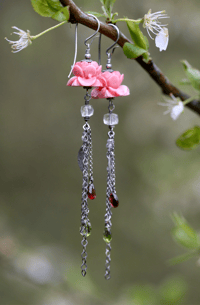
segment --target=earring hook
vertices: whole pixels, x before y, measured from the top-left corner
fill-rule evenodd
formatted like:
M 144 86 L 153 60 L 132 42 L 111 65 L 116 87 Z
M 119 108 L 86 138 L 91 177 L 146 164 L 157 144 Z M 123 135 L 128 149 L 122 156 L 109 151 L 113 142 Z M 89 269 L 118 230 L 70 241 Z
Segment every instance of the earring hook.
M 90 47 L 93 41 L 97 36 L 95 35 L 98 33 L 100 26 L 100 22 L 97 17 L 91 14 L 88 14 L 88 16 L 92 16 L 98 23 L 97 29 L 94 34 L 93 34 L 87 38 L 86 39 L 84 43 L 87 47 L 86 51 L 85 52 L 85 60 L 89 62 L 91 62 L 91 60 Z M 90 43 L 86 43 L 92 38 L 93 38 Z
M 89 44 L 86 42 L 95 36 L 99 31 L 100 27 L 100 23 L 99 19 L 95 16 L 91 14 L 88 14 L 88 16 L 92 16 L 98 23 L 98 25 L 97 29 L 94 34 L 93 34 L 86 39 L 84 43 L 88 48 L 89 48 L 92 42 Z
M 69 72 L 68 78 L 70 78 L 72 71 L 76 62 L 77 54 L 77 39 L 78 27 L 78 23 L 76 23 L 75 28 L 75 51 L 73 65 L 71 67 L 70 74 Z
M 115 46 L 117 43 L 120 37 L 120 33 L 118 28 L 117 26 L 113 24 L 108 24 L 111 26 L 115 28 L 117 32 L 117 39 L 108 49 L 107 47 L 106 54 L 108 58 L 107 59 L 106 70 L 103 70 L 104 73 L 106 71 L 113 72 L 112 67 L 111 61 L 111 57 L 116 47 Z M 110 50 L 112 49 L 112 50 L 110 53 L 109 50 Z
M 111 26 L 115 28 L 117 32 L 117 40 L 108 48 L 107 48 L 106 52 L 107 56 L 111 56 L 111 54 L 113 54 L 115 48 L 113 48 L 117 43 L 120 37 L 120 33 L 118 27 L 117 26 L 113 24 L 108 24 Z M 111 49 L 112 49 L 112 52 L 111 53 L 107 52 Z
M 98 49 L 98 64 L 101 65 L 101 32 L 99 35 Z

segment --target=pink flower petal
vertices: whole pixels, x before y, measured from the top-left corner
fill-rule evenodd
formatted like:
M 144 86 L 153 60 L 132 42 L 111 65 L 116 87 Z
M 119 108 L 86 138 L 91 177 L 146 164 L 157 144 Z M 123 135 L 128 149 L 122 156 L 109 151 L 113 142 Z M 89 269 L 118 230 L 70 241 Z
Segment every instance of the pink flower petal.
M 91 64 L 89 65 L 83 70 L 84 72 L 84 77 L 87 78 L 91 78 L 95 76 L 96 76 L 96 71 L 95 67 Z
M 92 90 L 91 94 L 92 98 L 96 99 L 100 99 L 109 98 L 116 96 L 116 95 L 111 94 L 109 90 L 107 88 L 103 87 L 104 88 L 97 88 Z
M 96 80 L 94 84 L 91 86 L 96 87 L 104 87 L 103 82 L 104 84 L 104 80 L 99 77 L 97 78 L 96 79 Z
M 120 86 L 121 82 L 121 74 L 120 76 L 115 74 L 113 73 L 115 72 L 111 73 L 112 74 L 108 80 L 107 86 L 116 89 Z
M 94 82 L 95 84 L 96 78 L 96 77 L 91 78 L 89 79 L 78 77 L 78 81 L 80 84 L 80 86 L 84 86 L 89 87 L 93 86 Z
M 77 65 L 82 68 L 82 62 L 80 61 L 78 62 L 76 62 L 75 65 Z
M 77 77 L 75 76 L 71 78 L 70 78 L 68 82 L 67 81 L 67 86 L 72 86 L 72 84 Z
M 98 98 L 103 99 L 104 98 L 108 98 L 109 97 L 108 94 L 109 93 L 107 89 L 104 87 L 105 88 L 101 88 L 98 93 Z
M 119 88 L 115 89 L 114 89 L 110 87 L 109 86 L 109 91 L 112 95 L 113 93 L 113 96 L 117 97 L 118 96 L 126 96 L 130 94 L 129 88 L 127 86 L 123 85 L 122 84 Z
M 87 68 L 88 64 L 89 63 L 85 61 L 82 61 L 75 63 L 78 64 L 81 68 L 83 70 Z
M 77 62 L 74 66 L 74 67 L 72 71 L 75 76 L 78 76 L 83 77 L 84 75 L 82 69 L 78 64 Z
M 93 62 L 89 63 L 91 65 L 96 69 L 98 69 L 99 65 L 96 61 L 91 61 Z
M 103 75 L 102 74 L 97 77 L 97 78 L 100 83 L 98 87 L 106 87 L 107 83 L 105 78 L 101 76 Z
M 91 93 L 91 97 L 94 99 L 98 99 L 99 90 L 100 89 L 96 88 L 92 90 Z
M 107 71 L 106 71 L 102 73 L 102 76 L 107 80 L 110 78 L 111 74 L 111 72 Z

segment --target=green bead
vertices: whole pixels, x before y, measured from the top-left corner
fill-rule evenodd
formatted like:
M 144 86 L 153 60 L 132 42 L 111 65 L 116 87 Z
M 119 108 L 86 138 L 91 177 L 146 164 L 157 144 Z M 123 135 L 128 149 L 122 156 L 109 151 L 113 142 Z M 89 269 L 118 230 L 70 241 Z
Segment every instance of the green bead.
M 91 234 L 92 227 L 90 223 L 88 223 L 85 230 L 85 227 L 80 227 L 80 233 L 82 236 L 86 235 L 86 237 L 90 236 Z
M 112 239 L 111 232 L 107 229 L 106 228 L 103 236 L 103 240 L 107 243 L 110 243 Z

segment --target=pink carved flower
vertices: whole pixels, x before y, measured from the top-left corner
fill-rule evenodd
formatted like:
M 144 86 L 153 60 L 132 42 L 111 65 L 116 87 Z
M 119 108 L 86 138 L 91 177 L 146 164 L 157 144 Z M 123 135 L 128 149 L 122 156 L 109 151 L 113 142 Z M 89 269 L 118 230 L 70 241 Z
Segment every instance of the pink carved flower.
M 129 88 L 126 86 L 121 84 L 123 80 L 124 76 L 123 74 L 121 75 L 119 71 L 109 72 L 110 71 L 106 71 L 102 73 L 100 79 L 103 84 L 101 87 L 93 89 L 91 93 L 92 98 L 96 99 L 101 98 L 110 98 L 120 96 L 126 96 L 130 94 Z
M 70 79 L 67 84 L 67 86 L 78 86 L 93 87 L 91 86 L 97 87 L 98 85 L 98 87 L 103 85 L 99 78 L 101 74 L 101 72 L 102 66 L 99 66 L 97 62 L 93 61 L 92 62 L 80 61 L 82 62 L 77 62 L 74 66 L 73 70 L 72 71 L 75 76 L 71 78 Z

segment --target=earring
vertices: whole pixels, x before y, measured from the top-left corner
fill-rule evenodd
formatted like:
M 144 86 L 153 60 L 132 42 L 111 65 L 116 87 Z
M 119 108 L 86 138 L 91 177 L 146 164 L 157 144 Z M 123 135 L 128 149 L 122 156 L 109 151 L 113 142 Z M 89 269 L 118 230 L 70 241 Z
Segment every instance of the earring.
M 96 62 L 91 60 L 90 46 L 94 38 L 98 32 L 100 27 L 100 23 L 98 19 L 93 15 L 89 14 L 89 16 L 92 16 L 98 23 L 97 31 L 85 40 L 86 49 L 85 54 L 85 59 L 76 63 L 77 51 L 77 34 L 78 24 L 76 24 L 75 35 L 75 52 L 74 61 L 70 72 L 68 77 L 70 77 L 72 71 L 75 76 L 68 81 L 67 86 L 80 86 L 86 89 L 86 95 L 84 96 L 85 104 L 81 108 L 81 115 L 84 119 L 85 123 L 83 126 L 82 141 L 82 145 L 78 153 L 78 164 L 82 172 L 83 176 L 82 189 L 81 212 L 81 219 L 80 234 L 82 235 L 82 239 L 81 244 L 83 248 L 81 255 L 82 259 L 81 272 L 84 277 L 86 275 L 87 267 L 87 253 L 86 248 L 88 243 L 87 238 L 91 233 L 91 224 L 88 216 L 89 212 L 88 203 L 88 198 L 92 200 L 96 198 L 96 193 L 94 185 L 93 170 L 92 143 L 92 139 L 91 128 L 88 122 L 94 111 L 93 107 L 89 103 L 91 96 L 88 91 L 93 87 L 103 86 L 101 79 L 101 71 L 102 67 Z M 89 44 L 87 41 L 93 38 Z
M 115 133 L 113 129 L 118 124 L 119 120 L 117 114 L 113 113 L 115 106 L 113 103 L 114 97 L 121 96 L 126 96 L 130 94 L 129 89 L 126 85 L 121 85 L 124 77 L 123 73 L 122 76 L 119 71 L 112 70 L 111 57 L 115 49 L 114 47 L 117 43 L 120 35 L 118 27 L 112 24 L 109 25 L 113 27 L 117 30 L 117 39 L 113 45 L 106 50 L 107 57 L 107 61 L 106 68 L 101 75 L 101 80 L 103 83 L 103 87 L 93 89 L 91 93 L 91 97 L 95 99 L 102 98 L 106 98 L 109 103 L 108 107 L 109 113 L 105 114 L 103 118 L 103 123 L 109 127 L 107 143 L 106 145 L 107 149 L 107 153 L 106 155 L 108 163 L 107 164 L 107 177 L 106 200 L 106 205 L 105 222 L 104 233 L 103 238 L 106 243 L 106 250 L 105 277 L 107 280 L 110 279 L 111 248 L 111 242 L 112 238 L 111 231 L 112 224 L 111 219 L 112 214 L 111 207 L 115 208 L 119 205 L 119 201 L 116 193 L 115 182 L 116 178 L 115 171 L 115 154 L 114 145 L 115 147 L 114 139 Z M 111 53 L 107 52 L 112 49 Z

